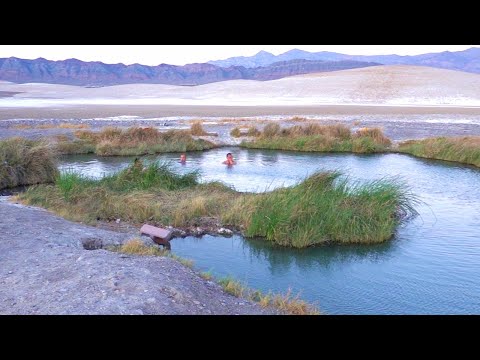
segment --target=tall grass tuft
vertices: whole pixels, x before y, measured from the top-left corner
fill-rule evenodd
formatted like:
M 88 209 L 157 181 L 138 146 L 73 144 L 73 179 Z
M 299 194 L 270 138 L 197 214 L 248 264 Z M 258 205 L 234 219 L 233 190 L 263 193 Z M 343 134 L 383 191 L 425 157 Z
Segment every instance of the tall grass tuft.
M 374 181 L 364 184 L 349 184 L 347 178 L 341 178 L 338 172 L 315 174 L 294 187 L 278 189 L 272 192 L 254 196 L 246 195 L 238 200 L 224 217 L 225 222 L 243 228 L 246 237 L 262 237 L 279 245 L 300 248 L 331 242 L 346 243 L 376 243 L 385 241 L 392 237 L 396 227 L 405 217 L 416 214 L 413 206 L 416 200 L 403 183 L 393 180 Z
M 32 141 L 17 137 L 0 141 L 0 189 L 19 186 L 53 182 L 58 174 L 56 163 L 56 157 L 55 153 L 47 143 L 39 141 Z
M 196 170 L 182 175 L 174 172 L 170 163 L 166 162 L 152 162 L 145 166 L 141 160 L 136 159 L 132 165 L 125 169 L 112 175 L 106 176 L 99 180 L 98 184 L 110 190 L 121 192 L 128 192 L 136 190 L 149 190 L 153 188 L 157 189 L 172 190 L 176 190 L 191 187 L 198 184 L 199 172 Z
M 102 156 L 135 156 L 168 152 L 176 152 L 197 151 L 210 149 L 216 146 L 212 143 L 202 139 L 194 139 L 189 130 L 170 130 L 166 132 L 161 132 L 154 128 L 143 128 L 135 127 L 126 129 L 122 129 L 113 127 L 106 127 L 101 132 L 96 132 L 81 130 L 75 132 L 76 139 L 72 142 L 65 141 L 59 142 L 58 146 L 64 154 L 93 152 Z
M 407 153 L 418 157 L 459 162 L 461 163 L 474 165 L 480 168 L 480 137 L 471 136 L 469 137 L 442 137 L 419 140 L 411 140 L 399 144 L 398 152 Z
M 391 144 L 391 140 L 384 135 L 382 130 L 379 128 L 362 128 L 357 130 L 354 136 L 354 138 L 370 138 L 377 144 L 385 145 L 386 146 L 390 146 Z
M 231 136 L 237 138 L 242 136 L 241 129 L 238 127 L 236 127 L 232 129 L 230 133 Z
M 244 128 L 236 127 L 231 130 L 230 135 L 233 137 L 238 138 L 243 136 L 254 137 L 260 136 L 261 132 L 254 126 L 250 126 L 246 128 Z M 242 129 L 244 129 L 243 133 Z
M 191 127 L 190 131 L 192 135 L 197 136 L 205 136 L 209 134 L 204 130 L 204 129 L 201 121 L 195 121 L 191 126 Z
M 384 136 L 380 129 L 361 129 L 352 135 L 350 128 L 340 124 L 328 125 L 321 125 L 313 123 L 301 125 L 296 125 L 282 129 L 279 124 L 271 122 L 265 126 L 262 133 L 253 141 L 247 142 L 243 142 L 241 146 L 249 148 L 255 148 L 312 152 L 344 152 L 365 153 L 384 152 L 391 144 L 390 140 Z
M 73 195 L 80 193 L 86 188 L 93 185 L 94 181 L 87 177 L 83 175 L 71 170 L 67 170 L 67 171 L 60 173 L 58 177 L 56 178 L 55 183 L 61 193 L 66 200 L 71 200 Z

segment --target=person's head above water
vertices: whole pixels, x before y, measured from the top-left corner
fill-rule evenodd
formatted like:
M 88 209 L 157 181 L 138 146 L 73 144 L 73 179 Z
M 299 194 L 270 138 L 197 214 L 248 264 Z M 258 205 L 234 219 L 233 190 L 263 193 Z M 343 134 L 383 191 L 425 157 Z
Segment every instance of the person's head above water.
M 186 161 L 186 154 L 181 154 L 180 158 L 180 162 L 183 163 L 187 162 Z
M 232 153 L 228 153 L 227 152 L 226 159 L 223 163 L 224 164 L 231 165 L 235 164 L 235 161 L 234 161 Z

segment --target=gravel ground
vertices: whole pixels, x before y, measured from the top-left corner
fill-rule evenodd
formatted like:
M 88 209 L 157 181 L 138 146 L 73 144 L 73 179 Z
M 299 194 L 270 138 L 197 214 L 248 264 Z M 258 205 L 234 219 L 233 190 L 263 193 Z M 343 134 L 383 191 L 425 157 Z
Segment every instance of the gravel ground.
M 228 295 L 216 283 L 202 279 L 197 273 L 172 259 L 164 257 L 141 257 L 111 252 L 103 249 L 86 250 L 89 244 L 114 245 L 130 239 L 136 234 L 115 232 L 71 222 L 56 216 L 45 210 L 11 203 L 8 197 L 0 197 L 0 314 L 130 314 L 134 315 L 167 314 L 224 314 L 229 315 L 278 314 L 275 310 L 262 308 L 257 304 Z
M 55 109 L 47 108 L 0 108 L 0 139 L 19 136 L 35 139 L 60 135 L 72 137 L 76 129 L 61 128 L 55 127 L 63 123 L 88 125 L 89 129 L 96 131 L 106 126 L 130 127 L 135 126 L 154 126 L 161 130 L 189 128 L 191 119 L 205 119 L 204 126 L 206 131 L 219 134 L 213 140 L 221 145 L 235 145 L 240 141 L 229 136 L 230 130 L 239 124 L 243 126 L 254 125 L 260 128 L 264 125 L 257 120 L 269 119 L 289 123 L 284 120 L 296 116 L 305 117 L 321 123 L 342 123 L 352 127 L 381 127 L 386 135 L 395 141 L 440 136 L 480 136 L 480 108 L 456 107 L 334 106 L 247 107 L 201 106 L 122 106 L 91 105 L 82 107 L 74 106 L 67 106 Z M 35 128 L 42 125 L 54 127 L 50 129 Z

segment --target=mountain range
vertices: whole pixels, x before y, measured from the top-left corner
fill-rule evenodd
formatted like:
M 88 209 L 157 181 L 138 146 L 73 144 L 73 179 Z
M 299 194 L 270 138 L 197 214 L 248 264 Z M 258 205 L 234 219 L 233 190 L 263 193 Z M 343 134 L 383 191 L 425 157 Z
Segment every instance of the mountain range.
M 235 57 L 227 59 L 179 66 L 164 64 L 149 66 L 138 64 L 127 65 L 121 64 L 107 64 L 100 62 L 85 62 L 75 59 L 52 61 L 42 58 L 31 60 L 13 57 L 0 59 L 0 81 L 19 83 L 46 83 L 95 87 L 137 83 L 162 84 L 192 86 L 238 79 L 267 81 L 297 75 L 360 68 L 381 65 L 414 65 L 425 66 L 476 73 L 480 73 L 480 48 L 471 48 L 465 51 L 433 53 L 412 56 L 384 55 L 373 56 L 351 55 L 329 52 L 311 52 L 295 49 L 277 56 L 264 51 L 250 57 Z
M 427 66 L 476 73 L 480 73 L 480 48 L 476 47 L 471 48 L 463 51 L 453 52 L 448 51 L 437 53 L 430 53 L 412 56 L 386 55 L 374 55 L 370 56 L 358 55 L 349 55 L 332 52 L 309 52 L 297 49 L 294 49 L 277 56 L 267 52 L 261 51 L 256 55 L 249 57 L 234 57 L 223 60 L 211 61 L 207 63 L 223 67 L 236 66 L 243 66 L 247 68 L 254 68 L 260 66 L 267 66 L 273 63 L 281 61 L 289 61 L 299 59 L 315 61 L 344 61 L 348 60 L 352 61 L 371 62 L 380 63 L 386 65 L 414 65 Z
M 224 68 L 216 65 L 205 63 L 180 66 L 163 64 L 156 66 L 113 64 L 105 64 L 101 62 L 85 62 L 75 59 L 69 59 L 62 61 L 52 61 L 41 58 L 30 60 L 12 57 L 8 58 L 0 58 L 0 80 L 18 83 L 46 83 L 85 86 L 105 86 L 138 83 L 182 85 L 191 86 L 237 79 L 260 80 L 272 80 L 295 75 L 359 68 L 381 64 L 348 60 L 334 61 L 310 60 L 298 59 L 277 62 L 264 66 L 246 68 L 242 66 L 231 66 Z

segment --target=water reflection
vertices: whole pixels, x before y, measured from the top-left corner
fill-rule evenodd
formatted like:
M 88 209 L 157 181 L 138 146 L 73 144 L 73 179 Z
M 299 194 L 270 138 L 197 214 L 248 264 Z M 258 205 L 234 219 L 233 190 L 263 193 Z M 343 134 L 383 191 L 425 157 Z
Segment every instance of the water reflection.
M 273 245 L 268 241 L 261 239 L 249 239 L 242 242 L 244 248 L 250 257 L 255 257 L 257 261 L 268 260 L 272 273 L 281 274 L 290 271 L 292 266 L 294 266 L 304 270 L 321 267 L 327 269 L 333 265 L 337 266 L 341 263 L 367 260 L 373 262 L 383 260 L 391 254 L 391 249 L 394 245 L 395 241 L 379 244 L 367 246 L 349 245 L 328 245 L 302 249 L 291 249 Z

